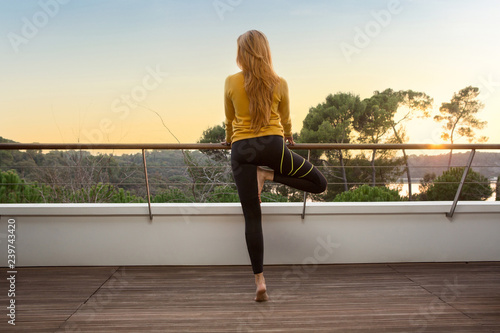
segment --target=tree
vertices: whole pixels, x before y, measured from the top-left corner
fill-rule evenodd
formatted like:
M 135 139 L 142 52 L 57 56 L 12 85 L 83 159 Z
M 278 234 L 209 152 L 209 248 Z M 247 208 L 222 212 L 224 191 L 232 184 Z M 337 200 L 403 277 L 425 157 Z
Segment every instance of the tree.
M 36 164 L 37 174 L 33 177 L 39 182 L 52 188 L 55 202 L 110 202 L 110 199 L 116 189 L 114 185 L 107 186 L 113 183 L 112 179 L 119 179 L 119 182 L 124 182 L 128 178 L 117 175 L 118 169 L 118 165 L 113 155 L 102 154 L 94 155 L 87 151 L 79 150 L 65 152 L 59 151 L 52 151 L 45 155 L 43 159 L 40 159 L 40 165 Z
M 433 173 L 426 173 L 420 181 L 419 192 L 416 196 L 415 194 L 415 199 L 422 201 L 428 201 L 427 194 L 427 193 L 429 189 L 433 184 L 433 183 L 436 178 L 436 174 L 432 172 Z
M 300 142 L 349 143 L 355 141 L 366 143 L 397 142 L 404 142 L 405 138 L 401 124 L 415 115 L 417 110 L 428 108 L 427 95 L 409 90 L 397 92 L 387 88 L 383 93 L 375 91 L 373 96 L 362 101 L 356 96 L 352 94 L 340 93 L 328 96 L 325 102 L 310 110 L 303 124 L 303 128 L 300 134 Z M 376 168 L 375 163 L 377 151 L 373 150 L 370 164 L 372 172 L 369 178 L 365 179 L 366 174 L 362 167 L 353 168 L 348 170 L 347 166 L 354 160 L 363 164 L 365 158 L 362 153 L 354 159 L 347 154 L 347 158 L 342 152 L 330 151 L 325 152 L 317 151 L 311 153 L 313 163 L 323 162 L 331 168 L 324 173 L 329 182 L 328 193 L 322 197 L 333 199 L 339 190 L 336 186 L 336 178 L 342 179 L 344 192 L 354 185 L 348 182 L 349 175 L 353 175 L 357 183 L 361 180 L 371 182 L 374 187 L 378 181 L 384 181 L 395 176 L 396 165 L 400 164 L 401 160 L 394 157 L 395 151 L 383 151 L 377 160 L 382 168 Z M 395 121 L 394 117 L 400 106 L 406 106 L 408 110 L 399 121 Z M 335 167 L 342 173 L 339 177 L 335 171 Z M 322 156 L 326 157 L 326 161 L 318 161 Z
M 310 109 L 308 114 L 303 122 L 303 127 L 300 133 L 299 142 L 318 143 L 350 143 L 352 139 L 353 122 L 365 111 L 365 105 L 361 101 L 359 96 L 348 93 L 336 93 L 338 94 L 326 96 L 326 101 Z M 311 151 L 311 160 L 315 163 L 319 164 L 321 156 L 324 154 L 326 158 L 326 163 L 332 166 L 334 160 L 338 158 L 341 174 L 340 178 L 342 179 L 345 191 L 349 190 L 346 172 L 344 154 L 342 150 L 334 151 L 329 150 L 325 152 L 321 151 Z M 333 183 L 328 186 L 328 191 L 333 198 L 336 192 Z M 339 177 L 335 175 L 335 171 L 331 172 L 326 171 L 325 176 L 330 179 Z
M 487 125 L 487 121 L 481 121 L 475 116 L 484 106 L 477 98 L 479 94 L 479 88 L 468 86 L 455 94 L 449 103 L 443 103 L 439 110 L 441 114 L 434 117 L 434 120 L 440 122 L 445 121 L 443 126 L 444 131 L 441 136 L 442 140 L 449 141 L 452 145 L 457 140 L 463 137 L 472 143 L 476 138 L 476 134 L 474 130 L 481 130 Z M 452 151 L 451 149 L 448 161 L 448 169 L 451 167 Z M 488 138 L 484 136 L 478 139 L 479 142 L 486 142 Z
M 354 129 L 359 133 L 358 140 L 365 143 L 380 143 L 384 141 L 394 142 L 394 135 L 392 138 L 389 131 L 392 129 L 394 116 L 397 111 L 400 100 L 398 95 L 391 93 L 387 93 L 387 90 L 382 93 L 375 91 L 373 96 L 364 100 L 366 107 L 364 113 L 359 116 L 354 123 Z M 374 149 L 372 152 L 371 162 L 372 172 L 372 186 L 376 186 L 376 175 L 375 160 L 377 151 Z M 387 154 L 390 152 L 386 151 L 382 154 Z
M 433 102 L 433 98 L 422 92 L 417 92 L 410 90 L 395 92 L 390 89 L 386 89 L 383 93 L 396 95 L 399 99 L 397 110 L 397 114 L 400 113 L 400 117 L 397 120 L 394 116 L 392 123 L 392 128 L 396 142 L 403 144 L 407 141 L 404 132 L 404 124 L 415 117 L 420 118 L 426 118 L 430 117 L 429 109 L 431 109 Z M 405 149 L 402 149 L 405 166 L 405 169 L 407 176 L 409 200 L 412 200 L 412 189 L 411 191 L 412 184 L 411 175 L 408 161 L 408 157 Z
M 426 193 L 428 200 L 433 201 L 449 201 L 454 200 L 456 194 L 465 168 L 463 167 L 452 167 L 434 180 L 434 184 L 430 185 Z M 477 201 L 478 200 L 486 200 L 494 193 L 490 186 L 488 178 L 470 169 L 465 180 L 459 200 Z
M 198 143 L 220 143 L 225 141 L 225 133 L 224 124 L 211 127 L 207 129 L 202 133 L 202 137 L 198 141 Z M 229 150 L 223 149 L 218 149 L 216 150 L 201 150 L 201 152 L 216 159 L 217 160 L 225 162 L 229 160 Z
M 229 155 L 229 151 L 225 150 L 202 150 L 202 154 L 196 154 L 192 152 L 184 152 L 184 162 L 188 167 L 188 171 L 192 180 L 192 194 L 196 202 L 206 202 L 210 201 L 216 188 L 220 186 L 224 187 L 233 186 L 235 188 L 231 170 L 229 166 L 230 162 Z M 216 125 L 204 131 L 197 143 L 219 143 L 225 139 L 225 129 L 220 125 Z

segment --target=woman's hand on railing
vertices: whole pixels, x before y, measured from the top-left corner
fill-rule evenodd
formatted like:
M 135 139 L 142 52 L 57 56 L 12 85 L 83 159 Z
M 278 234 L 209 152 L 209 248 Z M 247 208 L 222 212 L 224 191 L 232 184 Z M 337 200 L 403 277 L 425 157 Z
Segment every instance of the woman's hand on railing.
M 231 143 L 229 143 L 225 141 L 221 142 L 222 145 L 227 146 L 231 146 Z
M 285 136 L 285 141 L 287 144 L 292 146 L 296 144 L 295 143 L 292 136 Z

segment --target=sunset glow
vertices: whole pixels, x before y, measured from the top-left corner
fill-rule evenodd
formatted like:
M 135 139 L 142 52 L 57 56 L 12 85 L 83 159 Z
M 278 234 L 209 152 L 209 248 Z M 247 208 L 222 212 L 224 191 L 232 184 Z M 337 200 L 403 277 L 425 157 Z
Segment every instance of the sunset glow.
M 177 142 L 161 122 L 183 143 L 196 142 L 207 127 L 222 124 L 224 117 L 222 96 L 225 77 L 239 70 L 235 64 L 237 36 L 250 29 L 262 30 L 270 40 L 276 72 L 289 81 L 293 129 L 297 133 L 310 107 L 322 102 L 329 93 L 351 92 L 367 99 L 376 89 L 413 90 L 425 92 L 433 98 L 435 114 L 442 102 L 449 102 L 455 92 L 470 85 L 479 87 L 485 108 L 477 115 L 489 125 L 480 133 L 489 137 L 489 143 L 500 143 L 500 134 L 496 128 L 500 120 L 499 1 L 491 0 L 465 1 L 402 0 L 336 1 L 261 0 L 257 1 L 197 0 L 192 1 L 144 0 L 109 1 L 85 0 L 1 0 L 0 5 L 1 120 L 0 136 L 20 142 L 163 143 Z M 413 119 L 408 125 L 409 143 L 440 143 L 441 125 L 430 119 Z

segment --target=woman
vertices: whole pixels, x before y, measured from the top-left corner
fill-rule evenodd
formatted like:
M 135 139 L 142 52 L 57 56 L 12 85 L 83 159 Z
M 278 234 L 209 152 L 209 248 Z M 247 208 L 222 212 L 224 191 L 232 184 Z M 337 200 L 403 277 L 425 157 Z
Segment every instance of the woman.
M 257 288 L 255 301 L 268 301 L 268 296 L 263 271 L 263 239 L 261 217 L 260 194 L 266 180 L 282 183 L 298 189 L 314 193 L 322 193 L 326 188 L 326 179 L 313 165 L 300 156 L 290 151 L 284 143 L 293 144 L 289 105 L 288 88 L 286 81 L 275 73 L 273 69 L 269 44 L 264 34 L 253 29 L 240 36 L 237 41 L 237 65 L 242 71 L 227 78 L 225 84 L 226 141 L 222 144 L 231 145 L 231 165 L 245 220 L 245 237 Z M 258 166 L 266 166 L 272 170 L 264 169 Z

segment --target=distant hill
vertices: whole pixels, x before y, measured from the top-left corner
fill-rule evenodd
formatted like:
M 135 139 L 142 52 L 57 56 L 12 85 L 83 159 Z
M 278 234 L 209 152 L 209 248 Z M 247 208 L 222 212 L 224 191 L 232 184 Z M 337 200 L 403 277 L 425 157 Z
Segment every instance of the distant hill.
M 12 140 L 6 139 L 0 136 L 0 143 L 19 143 L 17 142 Z
M 444 154 L 440 155 L 409 155 L 409 162 L 411 170 L 411 178 L 422 178 L 427 173 L 434 173 L 438 176 L 442 174 L 447 169 L 449 154 Z M 474 170 L 489 178 L 497 177 L 500 176 L 500 153 L 476 151 L 472 166 Z M 469 152 L 466 153 L 462 152 L 460 153 L 453 153 L 451 164 L 453 166 L 464 166 L 467 164 L 469 157 Z
M 148 164 L 152 169 L 149 175 L 159 179 L 167 179 L 178 176 L 183 174 L 179 167 L 184 165 L 184 160 L 180 151 L 151 151 L 148 155 Z M 411 169 L 411 174 L 412 178 L 423 178 L 426 173 L 434 173 L 439 176 L 447 169 L 448 159 L 449 154 L 445 153 L 440 155 L 409 155 L 409 162 Z M 472 166 L 474 170 L 489 178 L 499 177 L 500 173 L 500 152 L 485 152 L 477 151 Z M 40 163 L 35 163 L 32 156 L 30 156 L 26 153 L 17 151 L 15 152 L 0 151 L 0 169 L 8 169 L 7 166 L 16 169 L 22 174 L 29 177 L 29 173 L 22 169 L 27 166 Z M 118 165 L 142 164 L 142 157 L 140 153 L 130 155 L 114 156 L 113 157 Z M 465 166 L 468 160 L 469 152 L 457 152 L 453 153 L 452 166 Z M 15 141 L 0 137 L 0 143 L 17 143 Z M 47 158 L 50 156 L 45 154 Z
M 0 150 L 0 171 L 15 170 L 20 177 L 28 182 L 50 183 L 63 180 L 58 178 L 64 178 L 64 174 L 77 167 L 87 170 L 95 169 L 95 177 L 102 177 L 102 182 L 108 182 L 142 195 L 144 188 L 143 161 L 141 152 L 132 154 L 113 155 L 111 150 L 109 154 L 100 154 L 94 157 L 87 151 L 76 155 L 66 151 L 59 151 L 35 150 L 31 151 L 9 150 Z M 161 151 L 147 151 L 148 172 L 151 184 L 164 182 L 181 182 L 189 179 L 189 175 L 186 171 L 185 161 L 182 152 L 169 150 Z M 15 141 L 0 137 L 0 143 L 15 143 Z M 63 182 L 70 182 L 66 177 Z M 196 153 L 196 157 L 202 153 Z

